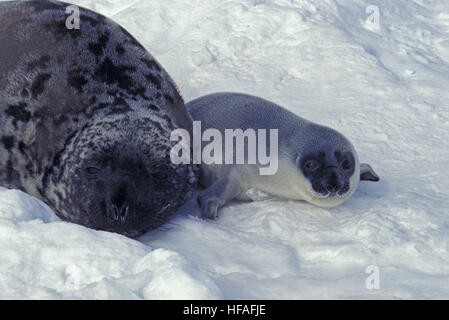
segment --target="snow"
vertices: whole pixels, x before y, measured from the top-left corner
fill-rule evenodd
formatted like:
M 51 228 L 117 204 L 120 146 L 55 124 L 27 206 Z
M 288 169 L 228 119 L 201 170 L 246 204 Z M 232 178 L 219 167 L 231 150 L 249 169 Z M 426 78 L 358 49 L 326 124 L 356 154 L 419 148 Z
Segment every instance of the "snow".
M 278 103 L 307 119 L 336 128 L 353 141 L 362 162 L 369 162 L 382 178 L 378 183 L 362 182 L 352 198 L 337 208 L 325 209 L 301 202 L 267 198 L 256 202 L 234 202 L 222 209 L 218 221 L 206 221 L 181 213 L 160 229 L 146 234 L 137 241 L 115 234 L 97 231 L 60 221 L 44 204 L 16 190 L 0 189 L 0 298 L 87 299 L 231 299 L 348 299 L 426 299 L 449 298 L 449 180 L 446 172 L 449 165 L 449 3 L 443 0 L 318 0 L 173 0 L 167 1 L 82 0 L 73 2 L 105 14 L 124 26 L 161 62 L 178 84 L 186 101 L 215 91 L 236 91 L 257 95 Z M 368 290 L 366 269 L 372 265 L 379 267 L 379 289 Z M 365 10 L 370 4 L 379 7 L 379 29 L 373 27 Z
M 149 246 L 117 234 L 91 230 L 81 226 L 60 221 L 49 208 L 26 194 L 16 190 L 7 190 L 3 188 L 0 191 L 0 248 L 1 252 L 0 277 L 0 298 L 17 299 L 76 299 L 80 298 L 95 299 L 134 299 L 138 298 L 159 299 L 183 299 L 190 298 L 197 299 L 220 298 L 221 294 L 215 283 L 194 265 L 179 254 L 162 248 L 153 250 Z

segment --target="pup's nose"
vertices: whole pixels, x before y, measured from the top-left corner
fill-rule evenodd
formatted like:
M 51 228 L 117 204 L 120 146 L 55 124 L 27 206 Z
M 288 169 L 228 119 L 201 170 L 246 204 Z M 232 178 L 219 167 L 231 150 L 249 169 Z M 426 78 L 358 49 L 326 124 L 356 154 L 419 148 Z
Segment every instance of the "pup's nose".
M 332 194 L 335 194 L 341 190 L 342 186 L 343 185 L 338 182 L 334 183 L 327 183 L 325 187 L 328 192 Z

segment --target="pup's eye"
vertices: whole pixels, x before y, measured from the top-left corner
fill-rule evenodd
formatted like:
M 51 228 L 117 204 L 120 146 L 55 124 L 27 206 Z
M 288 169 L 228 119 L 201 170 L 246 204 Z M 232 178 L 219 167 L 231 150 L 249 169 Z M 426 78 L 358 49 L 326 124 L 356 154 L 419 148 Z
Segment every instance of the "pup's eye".
M 304 163 L 304 169 L 305 169 L 309 171 L 315 171 L 319 166 L 317 162 L 312 160 L 309 160 Z
M 87 173 L 91 175 L 95 175 L 100 173 L 102 171 L 98 168 L 94 167 L 88 167 L 86 170 Z
M 341 163 L 341 167 L 345 170 L 349 170 L 351 167 L 351 161 L 350 161 L 347 159 L 343 160 Z
M 168 178 L 168 174 L 162 171 L 157 171 L 159 172 L 155 172 L 150 175 L 156 180 L 163 181 L 161 180 L 166 180 Z

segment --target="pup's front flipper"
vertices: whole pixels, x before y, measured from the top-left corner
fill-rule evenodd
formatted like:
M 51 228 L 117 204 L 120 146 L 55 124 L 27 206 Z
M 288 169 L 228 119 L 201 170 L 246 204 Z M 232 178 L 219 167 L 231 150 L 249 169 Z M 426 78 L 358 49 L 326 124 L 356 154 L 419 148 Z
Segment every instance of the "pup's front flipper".
M 360 180 L 363 181 L 379 181 L 379 177 L 375 171 L 374 171 L 370 165 L 365 163 L 361 163 L 360 166 Z
M 242 190 L 238 182 L 228 178 L 223 178 L 218 180 L 208 188 L 202 191 L 197 198 L 198 203 L 201 207 L 201 214 L 202 218 L 207 219 L 216 219 L 218 216 L 218 209 L 226 203 L 234 198 L 242 192 Z

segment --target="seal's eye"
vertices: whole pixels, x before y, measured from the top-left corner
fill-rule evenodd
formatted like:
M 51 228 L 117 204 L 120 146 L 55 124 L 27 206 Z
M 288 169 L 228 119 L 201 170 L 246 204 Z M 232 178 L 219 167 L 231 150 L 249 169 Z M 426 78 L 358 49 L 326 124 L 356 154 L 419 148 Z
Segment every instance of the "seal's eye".
M 98 168 L 94 167 L 88 167 L 86 170 L 87 173 L 91 175 L 95 175 L 100 173 L 102 171 Z
M 168 174 L 162 171 L 158 171 L 151 174 L 151 176 L 156 180 L 162 181 L 167 179 L 168 178 Z
M 351 161 L 347 159 L 346 159 L 341 162 L 341 166 L 344 170 L 348 170 L 351 169 Z
M 319 166 L 317 162 L 313 160 L 309 160 L 304 163 L 304 169 L 308 171 L 315 171 Z

